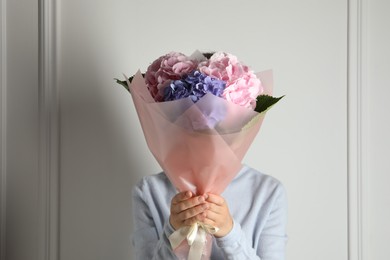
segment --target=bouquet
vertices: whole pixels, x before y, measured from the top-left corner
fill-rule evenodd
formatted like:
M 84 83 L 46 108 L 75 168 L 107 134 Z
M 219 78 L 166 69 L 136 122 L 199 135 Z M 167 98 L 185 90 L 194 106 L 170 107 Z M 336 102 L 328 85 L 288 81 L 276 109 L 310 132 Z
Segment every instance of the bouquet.
M 148 68 L 144 74 L 139 71 L 133 76 L 123 81 L 117 79 L 117 83 L 121 84 L 131 93 L 148 147 L 174 186 L 180 191 L 191 191 L 195 194 L 201 195 L 207 192 L 221 194 L 242 167 L 241 161 L 259 130 L 267 110 L 282 98 L 272 97 L 272 70 L 255 74 L 250 68 L 239 61 L 234 55 L 223 52 L 203 53 L 196 51 L 191 57 L 174 51 L 156 59 Z M 201 222 L 176 231 L 169 237 L 173 250 L 180 257 L 188 255 L 188 259 L 200 259 L 210 254 L 211 236 L 216 231 L 215 227 L 207 227 Z M 184 252 L 179 248 L 184 248 Z

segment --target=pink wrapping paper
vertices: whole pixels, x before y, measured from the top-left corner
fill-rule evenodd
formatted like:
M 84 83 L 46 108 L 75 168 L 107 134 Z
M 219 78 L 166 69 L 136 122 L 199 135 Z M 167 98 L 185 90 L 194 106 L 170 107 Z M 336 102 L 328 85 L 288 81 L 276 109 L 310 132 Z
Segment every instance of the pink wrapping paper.
M 190 98 L 167 102 L 155 102 L 150 94 L 140 71 L 138 71 L 129 86 L 148 147 L 174 186 L 180 191 L 191 191 L 195 194 L 200 195 L 207 193 L 221 194 L 240 170 L 242 166 L 242 160 L 260 128 L 266 112 L 260 114 L 250 109 L 236 105 L 222 98 L 217 97 L 208 93 L 195 104 Z M 272 95 L 273 84 L 272 77 L 272 71 L 267 71 L 256 74 L 261 79 L 265 94 Z M 185 240 L 175 251 L 179 259 L 187 259 L 189 247 Z M 202 259 L 210 259 L 212 235 L 208 234 L 206 243 L 203 249 Z M 218 120 L 219 115 L 224 115 L 222 120 Z
M 242 167 L 241 162 L 251 144 L 259 130 L 263 121 L 265 113 L 260 114 L 250 109 L 242 107 L 208 93 L 196 103 L 192 102 L 190 98 L 167 102 L 155 102 L 148 90 L 141 73 L 138 71 L 129 86 L 147 143 L 150 150 L 174 186 L 180 191 L 189 190 L 198 195 L 208 192 L 220 195 Z M 218 109 L 225 110 L 225 117 L 213 129 L 201 129 L 207 119 L 213 117 L 212 112 Z M 258 74 L 262 82 L 266 94 L 272 95 L 272 71 L 266 71 Z

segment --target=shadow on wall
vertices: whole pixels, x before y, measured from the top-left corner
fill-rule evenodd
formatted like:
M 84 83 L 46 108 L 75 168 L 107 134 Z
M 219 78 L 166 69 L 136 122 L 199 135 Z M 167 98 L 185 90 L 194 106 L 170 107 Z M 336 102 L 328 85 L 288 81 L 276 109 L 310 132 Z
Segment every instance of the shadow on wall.
M 90 52 L 79 53 L 75 51 L 62 59 L 61 92 L 61 211 L 61 259 L 131 259 L 131 245 L 130 236 L 132 229 L 131 204 L 131 191 L 134 184 L 144 175 L 155 173 L 160 169 L 147 148 L 131 96 L 125 89 L 114 82 L 113 77 L 120 77 L 114 68 L 106 68 L 101 59 L 101 54 Z

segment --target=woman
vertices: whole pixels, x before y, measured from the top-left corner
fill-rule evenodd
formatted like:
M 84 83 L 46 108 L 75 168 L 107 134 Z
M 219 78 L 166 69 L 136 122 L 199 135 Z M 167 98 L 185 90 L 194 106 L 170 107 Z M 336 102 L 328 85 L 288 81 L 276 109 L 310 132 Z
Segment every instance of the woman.
M 135 251 L 136 259 L 176 259 L 168 238 L 174 231 L 184 226 L 188 226 L 198 221 L 220 228 L 214 235 L 211 255 L 211 259 L 246 259 L 279 260 L 285 259 L 285 247 L 287 239 L 286 233 L 287 205 L 285 190 L 280 182 L 272 177 L 261 173 L 247 166 L 244 166 L 221 195 L 211 194 L 203 194 L 198 196 L 188 191 L 178 193 L 164 173 L 145 177 L 138 183 L 133 192 L 133 210 L 135 231 L 132 238 Z

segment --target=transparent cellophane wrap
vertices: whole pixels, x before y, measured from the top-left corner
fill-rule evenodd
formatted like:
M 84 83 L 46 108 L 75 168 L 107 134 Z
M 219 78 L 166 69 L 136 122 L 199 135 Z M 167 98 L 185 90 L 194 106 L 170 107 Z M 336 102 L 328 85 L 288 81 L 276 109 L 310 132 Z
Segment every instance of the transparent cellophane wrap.
M 191 191 L 199 196 L 205 193 L 221 194 L 240 170 L 242 166 L 242 160 L 260 128 L 266 112 L 259 113 L 208 93 L 195 103 L 189 98 L 166 102 L 156 102 L 151 95 L 139 70 L 134 76 L 132 82 L 128 82 L 130 90 L 148 147 L 171 182 L 180 191 Z M 255 74 L 261 80 L 264 90 L 263 94 L 272 95 L 273 83 L 272 71 L 269 70 Z M 187 259 L 189 246 L 184 243 L 174 251 L 180 259 Z M 211 247 L 211 235 L 207 234 L 207 244 L 203 248 L 202 259 L 209 259 Z

